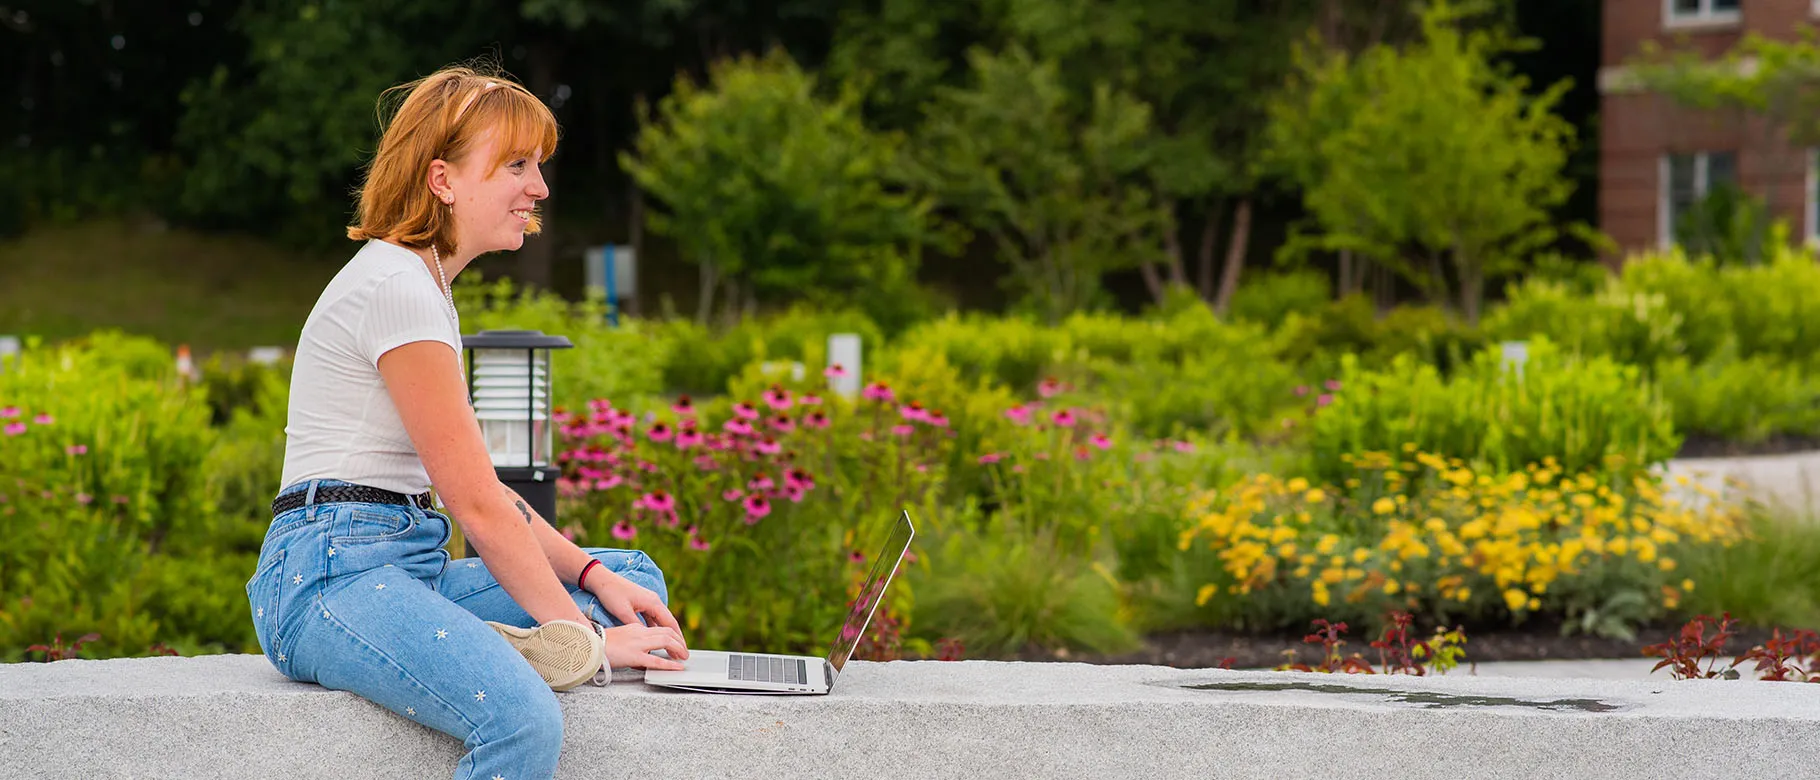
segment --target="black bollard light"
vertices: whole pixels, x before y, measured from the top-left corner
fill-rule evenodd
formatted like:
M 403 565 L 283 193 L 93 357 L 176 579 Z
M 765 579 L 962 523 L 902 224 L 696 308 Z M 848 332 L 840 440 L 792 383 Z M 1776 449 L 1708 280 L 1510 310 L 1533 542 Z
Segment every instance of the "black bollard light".
M 561 469 L 553 465 L 554 429 L 553 419 L 552 350 L 574 347 L 566 337 L 545 334 L 534 330 L 489 330 L 462 336 L 471 402 L 499 480 L 524 498 L 534 511 L 555 526 L 556 522 L 556 481 Z M 466 544 L 468 557 L 475 555 L 471 544 Z

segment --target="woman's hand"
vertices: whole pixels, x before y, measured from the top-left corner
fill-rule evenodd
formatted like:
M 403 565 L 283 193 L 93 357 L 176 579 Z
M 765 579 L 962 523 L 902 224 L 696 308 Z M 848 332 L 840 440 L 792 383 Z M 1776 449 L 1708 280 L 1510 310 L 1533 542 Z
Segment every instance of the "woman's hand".
M 665 648 L 671 657 L 679 661 L 688 658 L 688 653 L 679 623 L 657 594 L 603 567 L 602 571 L 595 572 L 588 588 L 607 612 L 627 627 L 667 630 L 674 637 L 675 649 Z M 638 651 L 647 654 L 655 646 Z M 609 629 L 609 642 L 613 631 Z
M 602 633 L 605 644 L 605 653 L 609 668 L 638 668 L 664 670 L 682 670 L 685 666 L 680 662 L 689 655 L 677 630 L 662 626 L 645 626 L 636 622 L 605 629 Z M 667 659 L 650 654 L 659 648 L 671 656 Z

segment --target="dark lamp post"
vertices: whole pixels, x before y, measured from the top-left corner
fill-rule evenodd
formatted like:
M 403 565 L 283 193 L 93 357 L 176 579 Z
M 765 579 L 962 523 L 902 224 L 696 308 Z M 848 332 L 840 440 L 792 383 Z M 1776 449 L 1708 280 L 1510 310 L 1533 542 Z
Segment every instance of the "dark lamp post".
M 530 330 L 490 330 L 463 336 L 470 399 L 499 480 L 520 494 L 540 516 L 555 525 L 556 482 L 561 470 L 551 464 L 554 441 L 551 363 L 552 350 L 574 347 L 567 338 Z

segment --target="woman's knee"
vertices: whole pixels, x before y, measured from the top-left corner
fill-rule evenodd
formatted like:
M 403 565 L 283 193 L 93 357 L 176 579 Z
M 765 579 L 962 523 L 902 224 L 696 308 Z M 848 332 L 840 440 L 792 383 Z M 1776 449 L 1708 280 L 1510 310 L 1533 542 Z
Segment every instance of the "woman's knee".
M 509 717 L 500 720 L 511 727 L 508 735 L 503 737 L 519 744 L 518 754 L 528 756 L 549 756 L 552 760 L 560 754 L 564 736 L 564 725 L 562 711 L 554 695 L 545 690 L 546 695 L 529 697 L 514 708 Z

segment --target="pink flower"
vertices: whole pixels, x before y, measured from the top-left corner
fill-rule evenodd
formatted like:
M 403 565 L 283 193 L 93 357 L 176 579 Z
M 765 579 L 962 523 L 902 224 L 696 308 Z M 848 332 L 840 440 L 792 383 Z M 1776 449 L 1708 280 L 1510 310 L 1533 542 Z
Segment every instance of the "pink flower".
M 670 512 L 674 507 L 674 498 L 661 489 L 642 496 L 634 505 L 659 513 Z
M 840 363 L 835 363 L 828 366 L 824 371 L 824 376 L 830 379 L 836 379 L 848 376 L 848 372 Z
M 1324 388 L 1331 392 L 1338 392 L 1341 388 L 1341 384 L 1338 380 L 1330 379 L 1324 383 Z
M 723 426 L 724 430 L 729 433 L 742 436 L 751 434 L 753 429 L 751 425 L 743 420 L 737 419 L 729 419 Z
M 687 429 L 678 433 L 676 437 L 676 447 L 680 450 L 688 450 L 700 445 L 704 439 L 703 435 L 696 431 Z
M 26 431 L 27 427 L 24 423 L 20 422 L 7 424 L 3 429 L 6 436 L 16 436 L 22 434 Z
M 772 417 L 769 422 L 770 426 L 775 430 L 781 433 L 788 433 L 794 430 L 796 426 L 794 422 L 788 416 L 779 414 Z
M 1299 397 L 1304 397 L 1310 392 L 1310 388 L 1306 385 L 1298 385 L 1294 390 L 1294 394 Z
M 1074 453 L 1077 460 L 1084 461 L 1090 459 L 1090 452 L 1086 446 L 1076 446 Z
M 818 429 L 826 429 L 830 424 L 830 420 L 826 415 L 819 411 L 815 411 L 806 416 L 803 420 L 803 424 L 811 428 Z
M 770 455 L 774 455 L 781 451 L 780 445 L 773 438 L 767 437 L 753 445 L 754 449 L 761 454 Z
M 662 442 L 670 440 L 676 433 L 665 423 L 659 422 L 652 426 L 647 433 L 649 439 L 656 442 Z
M 800 503 L 804 495 L 804 491 L 800 487 L 793 485 L 786 485 L 783 490 L 783 494 L 787 499 L 793 503 Z
M 693 462 L 699 471 L 716 471 L 720 467 L 718 462 L 712 455 L 703 454 L 694 458 Z
M 695 409 L 692 404 L 690 397 L 687 394 L 679 396 L 677 400 L 671 407 L 672 412 L 681 416 L 691 416 L 695 414 Z
M 1317 397 L 1317 407 L 1324 407 L 1331 404 L 1333 401 L 1333 396 L 1329 393 L 1323 393 Z
M 989 465 L 997 463 L 1005 456 L 1001 453 L 988 453 L 978 456 L 978 463 L 981 465 Z
M 754 494 L 747 497 L 744 504 L 747 513 L 746 522 L 751 525 L 769 514 L 771 510 L 770 502 L 762 496 Z
M 32 419 L 33 423 L 42 426 L 52 425 L 54 422 L 54 418 L 48 414 L 39 414 Z
M 750 420 L 757 419 L 760 415 L 759 411 L 752 405 L 748 402 L 743 401 L 736 404 L 733 408 L 734 413 L 740 418 L 746 420 Z
M 1111 447 L 1113 442 L 1105 433 L 1095 433 L 1089 438 L 1089 443 L 1098 448 L 1103 450 Z
M 790 468 L 786 470 L 784 477 L 786 489 L 793 486 L 801 490 L 813 489 L 814 483 L 812 477 L 805 471 L 795 468 Z
M 75 497 L 76 500 L 79 504 L 86 505 L 93 503 L 93 497 L 89 494 L 78 492 Z
M 561 407 L 557 407 L 552 412 L 552 420 L 556 423 L 561 424 L 569 422 L 573 417 L 572 413 Z
M 900 437 L 908 437 L 914 433 L 914 427 L 906 424 L 900 424 L 891 429 L 892 433 Z
M 112 497 L 112 502 L 116 504 L 123 505 L 129 502 L 128 496 L 122 495 L 116 495 Z
M 1005 414 L 1013 423 L 1021 426 L 1029 424 L 1031 420 L 1031 408 L 1021 405 L 1006 410 Z
M 1191 453 L 1195 451 L 1196 447 L 1194 443 L 1189 441 L 1177 441 L 1172 443 L 1173 448 L 1178 452 L 1183 453 Z
M 932 426 L 938 428 L 946 428 L 949 424 L 949 420 L 938 410 L 931 412 L 928 416 L 925 421 Z
M 763 473 L 758 473 L 753 480 L 749 481 L 747 487 L 755 493 L 769 490 L 773 488 L 775 483 L 769 476 Z
M 780 386 L 774 385 L 763 393 L 763 399 L 767 405 L 776 410 L 788 409 L 792 404 L 791 395 Z
M 822 401 L 819 396 L 806 394 L 798 397 L 797 401 L 800 405 L 809 406 L 821 405 Z
M 883 402 L 889 402 L 895 398 L 894 392 L 884 382 L 873 382 L 863 390 L 862 395 L 865 399 Z
M 630 540 L 636 537 L 637 533 L 636 528 L 623 520 L 615 524 L 611 529 L 611 533 L 614 538 L 622 540 Z
M 860 563 L 864 563 L 866 559 L 865 555 L 860 550 L 854 550 L 849 555 L 850 562 L 858 564 Z
M 21 410 L 15 406 L 0 407 L 0 419 L 14 419 L 21 415 Z
M 618 474 L 614 473 L 610 473 L 594 482 L 594 489 L 599 491 L 610 490 L 620 485 L 625 480 Z
M 66 447 L 66 453 L 73 456 L 85 455 L 88 451 L 87 445 L 77 444 Z
M 587 402 L 591 412 L 598 414 L 602 413 L 612 408 L 611 402 L 606 399 L 593 399 Z
M 559 532 L 565 539 L 572 542 L 576 540 L 583 530 L 578 524 L 569 524 L 560 529 Z
M 744 497 L 745 494 L 743 490 L 736 488 L 731 488 L 723 492 L 722 496 L 725 501 L 731 502 L 739 500 Z
M 1062 392 L 1064 388 L 1061 382 L 1053 377 L 1047 377 L 1039 383 L 1038 390 L 1039 395 L 1044 398 L 1052 397 Z
M 1076 422 L 1076 418 L 1074 414 L 1071 410 L 1064 410 L 1056 412 L 1052 416 L 1052 421 L 1056 426 L 1066 428 L 1072 427 Z
M 928 413 L 918 401 L 912 401 L 900 408 L 900 414 L 903 419 L 912 422 L 920 422 L 928 419 Z
M 710 543 L 696 535 L 691 534 L 688 543 L 690 548 L 697 551 L 707 551 L 710 547 Z

